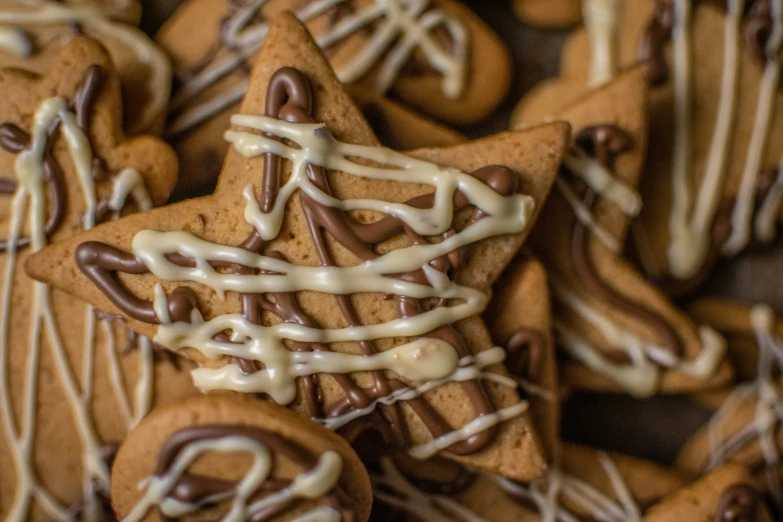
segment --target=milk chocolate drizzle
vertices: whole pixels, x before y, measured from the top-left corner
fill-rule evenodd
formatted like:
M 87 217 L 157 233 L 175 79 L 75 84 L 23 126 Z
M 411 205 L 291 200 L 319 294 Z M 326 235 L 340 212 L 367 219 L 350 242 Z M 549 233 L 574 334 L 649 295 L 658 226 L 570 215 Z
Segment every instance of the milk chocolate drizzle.
M 168 473 L 172 465 L 184 449 L 191 444 L 203 441 L 214 441 L 231 437 L 242 437 L 254 440 L 269 449 L 271 453 L 291 461 L 302 468 L 306 473 L 316 467 L 319 459 L 302 446 L 275 433 L 255 427 L 239 425 L 199 425 L 180 430 L 170 435 L 160 450 L 155 471 L 156 477 L 161 477 Z M 237 482 L 206 476 L 185 471 L 178 479 L 169 497 L 186 504 L 202 506 L 203 502 L 210 497 L 229 493 L 237 487 Z M 326 497 L 329 506 L 341 514 L 341 520 L 348 522 L 357 522 L 359 515 L 357 502 L 338 484 Z M 248 522 L 263 522 L 271 519 L 291 508 L 296 502 L 296 498 L 288 498 L 271 504 L 266 508 L 254 514 Z M 251 499 L 283 490 L 291 484 L 291 480 L 268 478 L 251 497 Z M 160 518 L 165 521 L 172 521 L 178 519 L 169 517 L 159 510 Z
M 545 336 L 541 331 L 530 328 L 521 328 L 516 330 L 505 344 L 507 353 L 505 364 L 510 373 L 534 383 L 538 381 L 541 373 L 546 346 Z
M 363 262 L 379 258 L 372 246 L 404 233 L 414 245 L 428 242 L 395 217 L 388 215 L 372 223 L 360 223 L 341 210 L 323 205 L 299 191 L 298 196 L 319 261 L 324 266 L 336 266 L 326 242 L 324 231 Z M 116 278 L 116 273 L 141 274 L 150 271 L 134 256 L 99 242 L 84 242 L 76 250 L 76 262 L 80 269 L 121 311 L 137 320 L 153 324 L 160 324 L 151 302 L 136 297 Z M 400 380 L 387 377 L 382 371 L 372 371 L 372 386 L 362 389 L 346 374 L 331 375 L 345 392 L 343 398 L 324 408 L 315 376 L 300 377 L 300 384 L 311 416 L 315 418 L 335 417 L 370 406 L 374 401 L 408 386 Z M 312 123 L 313 104 L 309 81 L 296 69 L 286 66 L 272 76 L 267 91 L 265 115 L 296 123 Z M 260 325 L 262 311 L 269 312 L 285 321 L 313 328 L 318 326 L 300 307 L 294 292 L 267 295 L 241 294 L 242 313 L 248 321 Z M 381 403 L 373 414 L 379 421 L 375 426 L 389 443 L 404 447 L 410 445 L 399 403 L 389 405 Z M 274 208 L 281 179 L 281 159 L 274 154 L 265 153 L 259 208 L 267 214 Z M 518 191 L 517 176 L 506 167 L 494 165 L 481 168 L 471 174 L 502 195 L 510 195 Z M 406 401 L 436 439 L 453 430 L 441 416 L 424 398 L 420 396 Z M 190 322 L 191 311 L 198 305 L 195 293 L 187 287 L 179 287 L 170 294 L 168 306 L 172 321 Z M 459 382 L 477 417 L 495 411 L 479 379 Z M 424 335 L 440 339 L 452 345 L 460 358 L 471 355 L 465 340 L 453 325 L 446 325 Z M 464 455 L 478 451 L 492 440 L 495 428 L 489 428 L 449 447 L 448 452 Z M 397 312 L 404 318 L 421 314 L 425 302 L 404 296 L 394 296 Z M 360 326 L 358 316 L 349 295 L 334 295 L 338 308 L 348 326 Z M 431 267 L 451 275 L 459 268 L 463 257 L 458 251 L 431 261 Z M 325 169 L 310 164 L 307 171 L 312 183 L 325 193 L 331 194 Z M 253 253 L 261 253 L 265 245 L 255 228 L 240 246 Z M 419 269 L 409 273 L 388 275 L 424 285 L 431 284 L 423 270 Z M 319 343 L 290 342 L 291 349 L 299 351 L 327 351 L 329 346 Z M 430 208 L 434 203 L 434 193 L 411 198 L 406 204 L 419 208 Z M 175 251 L 167 255 L 170 262 L 191 267 L 194 261 Z M 360 352 L 367 357 L 377 352 L 373 341 L 358 341 Z M 471 206 L 463 193 L 455 192 L 454 205 L 458 211 Z M 239 264 L 226 267 L 240 274 L 254 274 L 253 269 Z M 241 370 L 251 373 L 257 370 L 254 361 L 240 362 Z M 464 226 L 469 226 L 484 215 L 475 209 Z M 267 251 L 266 256 L 282 258 L 280 253 Z M 441 299 L 433 306 L 446 306 Z M 212 266 L 227 266 L 211 261 Z
M 577 278 L 589 294 L 646 325 L 654 332 L 657 341 L 675 356 L 681 355 L 682 351 L 681 341 L 676 331 L 665 318 L 653 310 L 620 294 L 605 282 L 595 268 L 590 253 L 589 228 L 579 220 L 575 220 L 571 241 L 571 256 Z M 594 155 L 600 164 L 612 169 L 615 157 L 633 147 L 631 137 L 616 125 L 603 124 L 584 128 L 575 138 L 576 143 L 588 153 Z M 594 189 L 588 187 L 584 193 L 582 204 L 591 211 L 599 197 Z M 621 362 L 631 363 L 625 351 L 615 350 L 609 355 Z
M 714 522 L 755 522 L 760 503 L 760 497 L 755 488 L 746 484 L 733 484 L 724 490 L 720 498 L 717 511 L 715 515 Z

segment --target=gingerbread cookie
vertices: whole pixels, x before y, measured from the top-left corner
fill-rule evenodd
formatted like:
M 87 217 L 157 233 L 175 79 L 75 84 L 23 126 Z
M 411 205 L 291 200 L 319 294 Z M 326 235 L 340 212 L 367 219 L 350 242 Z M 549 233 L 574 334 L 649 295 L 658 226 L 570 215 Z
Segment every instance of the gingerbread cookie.
M 500 346 L 505 346 L 507 353 L 505 364 L 510 373 L 518 379 L 522 391 L 530 403 L 530 412 L 547 454 L 551 459 L 554 455 L 560 427 L 560 410 L 558 382 L 551 322 L 551 308 L 546 273 L 542 264 L 528 253 L 523 253 L 513 260 L 493 288 L 494 294 L 483 317 L 494 341 Z
M 574 141 L 552 194 L 531 237 L 531 248 L 547 265 L 554 302 L 554 325 L 558 344 L 569 356 L 562 368 L 563 383 L 579 388 L 607 391 L 626 391 L 637 396 L 680 392 L 715 387 L 731 378 L 730 368 L 722 362 L 725 343 L 717 333 L 707 327 L 698 327 L 622 257 L 622 247 L 631 219 L 640 211 L 640 197 L 636 190 L 646 148 L 645 69 L 638 68 L 622 74 L 615 80 L 592 92 L 571 107 L 560 112 L 559 117 L 572 124 Z
M 505 96 L 511 77 L 511 62 L 507 51 L 495 34 L 468 9 L 455 0 L 427 0 L 414 4 L 398 0 L 339 0 L 335 2 L 302 2 L 294 12 L 313 32 L 344 83 L 350 83 L 360 102 L 372 93 L 387 94 L 420 111 L 453 123 L 469 123 L 488 115 Z M 222 137 L 246 90 L 250 65 L 269 28 L 269 21 L 282 10 L 293 8 L 288 0 L 253 0 L 237 5 L 227 0 L 190 0 L 184 3 L 158 34 L 157 41 L 172 57 L 177 81 L 167 133 L 182 159 L 185 175 L 180 182 L 200 189 L 213 186 L 225 151 L 225 143 Z M 427 141 L 418 146 L 432 146 L 439 143 Z M 191 37 L 195 30 L 201 37 L 196 41 Z
M 510 522 L 529 522 L 587 520 L 602 520 L 608 522 L 640 522 L 647 508 L 683 486 L 684 482 L 675 472 L 641 460 L 566 443 L 562 453 L 562 466 L 553 467 L 546 478 L 532 483 L 518 483 L 493 474 L 480 473 L 440 460 L 418 463 L 399 458 L 383 457 L 377 466 L 371 466 L 370 475 L 374 490 L 375 504 L 372 520 L 376 522 L 387 520 L 408 520 L 412 522 L 440 520 Z
M 728 461 L 741 463 L 758 472 L 762 482 L 778 505 L 779 509 L 783 510 L 783 470 L 780 465 L 783 448 L 783 416 L 780 411 L 783 400 L 783 390 L 781 386 L 781 371 L 783 367 L 783 343 L 776 327 L 774 312 L 765 305 L 758 305 L 750 311 L 750 322 L 757 341 L 757 368 L 755 378 L 751 381 L 737 386 L 727 397 L 707 425 L 694 435 L 681 451 L 677 463 L 678 467 L 693 474 L 697 474 Z
M 706 475 L 690 485 L 671 495 L 658 504 L 652 507 L 645 518 L 645 522 L 672 522 L 676 521 L 703 522 L 732 522 L 737 521 L 760 522 L 772 522 L 773 519 L 753 481 L 747 470 L 740 466 L 727 465 Z
M 119 518 L 127 522 L 146 520 L 198 520 L 207 516 L 216 519 L 281 521 L 297 520 L 326 521 L 367 521 L 373 499 L 367 472 L 346 441 L 328 430 L 279 406 L 240 395 L 221 395 L 189 398 L 155 410 L 132 431 L 118 452 L 112 474 L 112 504 Z
M 713 264 L 722 256 L 734 256 L 751 243 L 769 243 L 775 236 L 783 185 L 779 164 L 783 149 L 783 105 L 778 87 L 783 39 L 783 13 L 773 0 L 722 3 L 642 0 L 615 4 L 617 8 L 609 17 L 615 24 L 595 24 L 573 35 L 562 54 L 562 78 L 537 89 L 525 100 L 515 119 L 521 124 L 539 121 L 544 106 L 549 110 L 577 96 L 618 69 L 643 61 L 648 67 L 651 86 L 649 102 L 651 118 L 649 153 L 640 190 L 646 202 L 640 215 L 639 234 L 634 235 L 641 263 L 649 275 L 664 284 L 668 292 L 679 295 L 690 292 L 707 277 Z
M 513 9 L 519 18 L 525 22 L 544 27 L 568 27 L 576 24 L 582 19 L 582 0 L 512 0 Z M 589 1 L 584 3 L 589 6 Z M 604 0 L 607 1 L 618 1 L 616 0 Z
M 195 392 L 187 369 L 165 361 L 156 365 L 158 351 L 149 339 L 138 337 L 125 327 L 121 317 L 103 313 L 80 300 L 26 276 L 22 268 L 30 255 L 95 225 L 164 202 L 175 183 L 178 162 L 171 148 L 148 135 L 126 140 L 122 134 L 120 84 L 109 57 L 97 42 L 77 37 L 60 52 L 47 76 L 41 78 L 20 70 L 0 69 L 0 91 L 5 99 L 0 109 L 0 185 L 2 213 L 0 251 L 0 420 L 0 517 L 4 520 L 96 520 L 102 512 L 103 497 L 108 495 L 110 461 L 116 444 L 154 406 Z
M 171 85 L 171 66 L 168 58 L 145 33 L 132 25 L 141 13 L 136 1 L 92 0 L 59 2 L 52 0 L 13 0 L 5 3 L 0 10 L 0 67 L 16 67 L 41 74 L 48 72 L 61 49 L 76 36 L 83 35 L 97 39 L 108 51 L 121 79 L 125 111 L 124 118 L 126 128 L 130 133 L 149 132 L 160 132 L 164 123 Z
M 133 327 L 171 349 L 185 353 L 205 366 L 193 373 L 197 385 L 206 391 L 224 389 L 265 395 L 352 437 L 373 428 L 420 459 L 441 452 L 468 464 L 520 479 L 538 477 L 545 464 L 526 406 L 500 364 L 506 351 L 493 345 L 479 315 L 487 304 L 489 287 L 519 249 L 551 185 L 566 140 L 567 125 L 553 124 L 527 131 L 504 134 L 450 148 L 421 150 L 406 156 L 380 146 L 306 30 L 291 14 L 282 14 L 273 25 L 260 52 L 242 108 L 226 138 L 232 144 L 215 194 L 106 224 L 73 241 L 57 245 L 27 264 L 30 273 L 127 317 Z

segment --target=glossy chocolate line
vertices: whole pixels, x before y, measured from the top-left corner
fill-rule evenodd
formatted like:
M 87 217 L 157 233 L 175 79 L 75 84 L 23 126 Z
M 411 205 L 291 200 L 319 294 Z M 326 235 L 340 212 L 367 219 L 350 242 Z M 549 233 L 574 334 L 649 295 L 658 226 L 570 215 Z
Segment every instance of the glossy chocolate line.
M 758 491 L 750 485 L 738 483 L 727 487 L 722 493 L 718 504 L 718 508 L 715 515 L 714 522 L 755 522 L 761 501 Z
M 161 448 L 154 474 L 160 478 L 165 475 L 182 451 L 191 444 L 202 441 L 218 440 L 231 437 L 241 437 L 253 440 L 267 448 L 274 454 L 282 456 L 308 471 L 316 467 L 319 459 L 302 446 L 275 433 L 256 427 L 241 425 L 199 425 L 182 429 L 170 435 Z M 184 472 L 173 488 L 171 497 L 187 504 L 197 504 L 207 498 L 220 494 L 229 493 L 239 483 L 192 473 Z M 342 520 L 350 521 L 358 518 L 357 502 L 338 484 L 330 494 L 326 497 L 342 516 Z M 249 522 L 264 522 L 286 510 L 294 503 L 293 498 L 274 503 L 252 517 Z M 291 483 L 287 480 L 277 479 L 267 479 L 250 498 L 264 493 L 280 491 Z M 165 520 L 177 520 L 167 517 L 160 511 L 161 518 Z
M 298 196 L 320 263 L 324 266 L 335 266 L 324 236 L 324 231 L 362 261 L 378 259 L 372 246 L 403 233 L 416 245 L 427 241 L 414 233 L 398 219 L 388 215 L 373 223 L 359 223 L 342 211 L 320 204 L 299 190 Z M 149 271 L 135 256 L 101 243 L 85 242 L 76 248 L 76 261 L 83 273 L 122 311 L 135 319 L 153 324 L 161 324 L 152 303 L 136 297 L 117 279 L 116 272 L 143 274 Z M 371 387 L 362 389 L 347 375 L 332 375 L 346 395 L 324 411 L 316 376 L 298 377 L 310 415 L 315 418 L 330 418 L 370 406 L 375 401 L 407 386 L 399 380 L 389 379 L 380 371 L 373 371 Z M 310 84 L 301 72 L 291 67 L 277 70 L 268 85 L 265 112 L 267 116 L 295 123 L 311 123 L 313 106 Z M 261 311 L 273 313 L 284 321 L 312 327 L 317 325 L 300 307 L 293 292 L 271 294 L 270 298 L 260 294 L 240 294 L 242 314 L 252 324 L 261 324 Z M 379 428 L 391 443 L 402 447 L 410 444 L 399 404 L 381 404 L 373 415 L 380 419 Z M 281 180 L 281 159 L 268 152 L 264 157 L 263 177 L 259 199 L 261 210 L 267 214 L 274 208 Z M 511 195 L 518 190 L 517 176 L 504 166 L 488 166 L 473 172 L 475 176 L 501 195 Z M 406 402 L 422 420 L 435 438 L 453 430 L 425 399 L 418 397 Z M 170 295 L 169 310 L 172 321 L 190 322 L 190 313 L 198 304 L 194 293 L 186 287 L 179 287 Z M 480 381 L 474 379 L 460 383 L 477 416 L 493 413 L 492 405 Z M 476 452 L 490 442 L 495 432 L 494 427 L 451 446 L 448 451 L 462 455 Z M 453 346 L 460 358 L 471 355 L 460 333 L 449 324 L 425 335 L 443 340 Z M 403 319 L 422 313 L 422 302 L 398 295 L 395 308 Z M 347 326 L 360 326 L 358 316 L 348 296 L 334 295 Z M 433 268 L 452 274 L 459 266 L 462 256 L 458 251 L 432 261 Z M 324 168 L 310 164 L 306 172 L 313 184 L 326 194 L 331 192 Z M 265 243 L 255 229 L 240 247 L 260 255 Z M 388 275 L 427 285 L 431 284 L 423 270 L 418 269 L 410 273 Z M 434 194 L 428 194 L 411 199 L 407 204 L 419 208 L 430 208 L 434 203 Z M 329 351 L 325 344 L 294 342 L 291 349 L 299 351 Z M 192 266 L 194 261 L 175 251 L 167 255 L 168 260 L 181 266 Z M 255 273 L 251 267 L 206 261 L 215 266 L 227 266 L 236 273 L 248 275 Z M 456 210 L 466 209 L 471 205 L 463 193 L 455 192 L 454 203 Z M 361 353 L 369 356 L 378 353 L 372 341 L 358 341 Z M 245 373 L 258 371 L 256 361 L 240 361 L 237 362 Z M 469 226 L 483 216 L 475 209 L 464 226 Z M 269 251 L 268 256 L 282 259 L 282 254 Z
M 590 252 L 588 228 L 579 220 L 575 220 L 571 240 L 571 256 L 576 274 L 580 283 L 590 295 L 646 325 L 654 332 L 656 340 L 675 356 L 683 354 L 682 343 L 676 331 L 665 318 L 655 311 L 622 295 L 604 281 L 593 265 Z M 616 156 L 632 148 L 631 137 L 615 125 L 604 124 L 588 127 L 579 132 L 576 137 L 576 143 L 588 152 L 593 154 L 599 162 L 607 168 L 611 168 Z M 599 196 L 593 189 L 587 188 L 583 200 L 584 207 L 591 211 Z M 615 349 L 611 355 L 630 363 L 625 352 Z
M 545 335 L 539 330 L 530 328 L 518 328 L 505 344 L 507 353 L 505 365 L 509 372 L 514 375 L 534 383 L 538 382 L 541 375 L 546 347 Z

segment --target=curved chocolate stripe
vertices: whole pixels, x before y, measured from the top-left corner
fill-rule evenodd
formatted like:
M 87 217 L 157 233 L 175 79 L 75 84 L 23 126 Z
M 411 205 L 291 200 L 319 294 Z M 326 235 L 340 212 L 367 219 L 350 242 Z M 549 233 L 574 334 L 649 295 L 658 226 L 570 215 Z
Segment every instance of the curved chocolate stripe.
M 545 335 L 540 330 L 529 328 L 520 328 L 515 331 L 506 343 L 507 356 L 505 361 L 505 365 L 509 372 L 519 377 L 524 378 L 534 383 L 538 381 L 541 373 L 546 346 Z
M 651 85 L 660 85 L 668 80 L 669 70 L 665 54 L 665 46 L 670 40 L 674 22 L 674 11 L 672 2 L 658 0 L 653 15 L 639 42 L 636 55 L 638 61 L 648 65 L 648 80 Z
M 730 486 L 725 489 L 721 495 L 715 517 L 713 522 L 755 522 L 760 503 L 760 496 L 757 490 L 751 486 L 746 484 L 738 483 Z
M 763 62 L 767 60 L 766 51 L 766 45 L 772 31 L 773 24 L 770 0 L 753 0 L 749 8 L 747 8 L 745 32 L 745 39 L 748 46 L 751 50 L 756 58 Z
M 160 450 L 154 474 L 160 478 L 165 475 L 182 451 L 191 444 L 198 442 L 216 440 L 232 437 L 242 437 L 254 440 L 268 449 L 274 454 L 284 457 L 303 468 L 304 473 L 311 470 L 318 464 L 318 458 L 302 446 L 275 433 L 256 427 L 241 425 L 199 425 L 180 430 L 170 435 Z M 220 479 L 192 473 L 184 472 L 171 490 L 171 498 L 187 504 L 197 504 L 210 497 L 231 492 L 239 482 Z M 358 507 L 356 501 L 348 495 L 346 490 L 338 484 L 326 498 L 331 506 L 341 514 L 341 520 L 350 521 L 358 519 Z M 287 499 L 272 504 L 254 516 L 251 522 L 262 522 L 273 518 L 286 510 L 295 503 L 297 499 Z M 291 483 L 289 479 L 268 479 L 251 495 L 251 499 L 265 493 L 281 491 Z M 171 520 L 160 513 L 162 519 Z
M 595 268 L 590 255 L 588 229 L 580 220 L 575 220 L 571 241 L 571 255 L 575 271 L 580 282 L 590 295 L 644 324 L 654 332 L 656 339 L 674 355 L 680 355 L 682 351 L 681 341 L 676 331 L 665 318 L 653 310 L 622 295 L 604 281 Z M 588 152 L 593 154 L 601 164 L 610 168 L 616 155 L 629 150 L 632 146 L 631 137 L 617 126 L 605 124 L 584 128 L 576 137 L 576 142 Z M 597 193 L 588 187 L 583 199 L 583 205 L 590 211 L 597 200 Z M 620 355 L 627 361 L 626 353 L 617 351 L 614 355 Z
M 79 244 L 75 251 L 75 261 L 78 267 L 107 298 L 124 313 L 134 319 L 151 324 L 160 324 L 152 302 L 142 300 L 127 290 L 117 278 L 115 272 L 141 275 L 149 272 L 146 266 L 135 257 L 103 243 L 92 241 Z M 168 297 L 168 311 L 173 322 L 189 322 L 192 310 L 198 307 L 198 300 L 193 290 L 187 287 L 178 287 Z

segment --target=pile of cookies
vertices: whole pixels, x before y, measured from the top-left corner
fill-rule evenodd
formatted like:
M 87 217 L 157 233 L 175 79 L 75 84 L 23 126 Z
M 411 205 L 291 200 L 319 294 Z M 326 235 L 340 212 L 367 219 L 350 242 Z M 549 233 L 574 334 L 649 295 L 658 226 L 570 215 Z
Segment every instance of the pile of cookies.
M 575 25 L 562 52 L 560 75 L 528 91 L 509 118 L 511 130 L 471 141 L 450 127 L 476 123 L 492 114 L 508 94 L 513 71 L 509 50 L 489 26 L 458 0 L 185 0 L 153 40 L 137 27 L 141 7 L 133 0 L 9 0 L 0 7 L 0 364 L 0 517 L 5 521 L 191 520 L 332 522 L 336 521 L 757 522 L 783 520 L 783 322 L 766 303 L 737 303 L 704 292 L 717 264 L 774 243 L 783 194 L 783 0 L 517 0 L 510 3 L 521 18 L 539 26 Z M 560 408 L 571 396 L 587 391 L 644 398 L 674 393 L 715 412 L 670 463 L 658 463 L 561 440 Z M 621 418 L 606 431 L 625 429 Z

